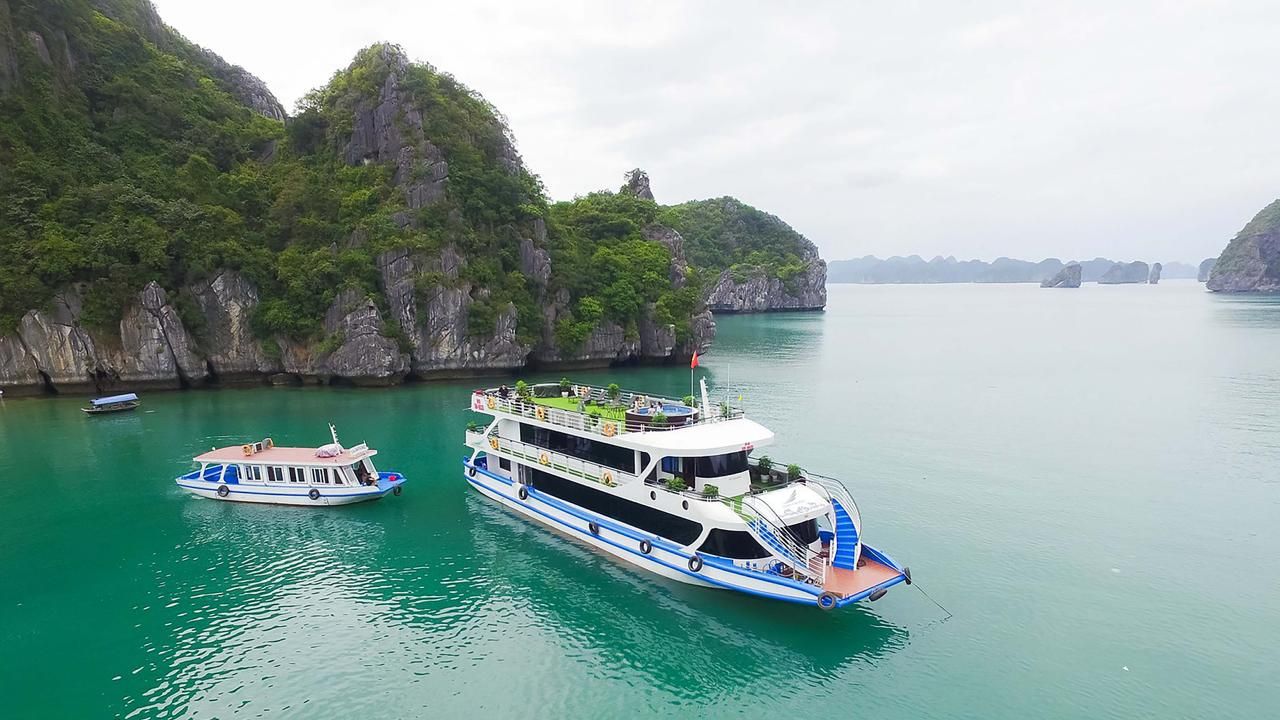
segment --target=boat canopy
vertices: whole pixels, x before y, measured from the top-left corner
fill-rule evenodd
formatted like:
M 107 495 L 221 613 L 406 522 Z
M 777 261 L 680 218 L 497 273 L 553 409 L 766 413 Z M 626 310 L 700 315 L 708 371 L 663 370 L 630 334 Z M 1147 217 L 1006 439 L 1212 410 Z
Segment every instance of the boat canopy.
M 138 400 L 138 396 L 133 393 L 125 394 L 95 399 L 90 402 L 94 407 L 127 402 Z

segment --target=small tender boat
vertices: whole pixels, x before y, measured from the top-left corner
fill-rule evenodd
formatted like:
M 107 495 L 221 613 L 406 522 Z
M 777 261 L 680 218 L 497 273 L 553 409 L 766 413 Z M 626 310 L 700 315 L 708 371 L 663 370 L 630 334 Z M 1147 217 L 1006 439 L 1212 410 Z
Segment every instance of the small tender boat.
M 119 395 L 94 399 L 90 401 L 90 407 L 80 408 L 87 414 L 100 414 L 135 410 L 142 403 L 137 395 L 133 393 Z
M 330 425 L 333 443 L 316 448 L 276 447 L 270 437 L 259 442 L 214 449 L 192 459 L 201 465 L 199 469 L 176 479 L 176 485 L 194 494 L 208 498 L 244 502 L 309 506 L 320 505 L 341 505 L 377 499 L 389 493 L 399 495 L 405 478 L 400 472 L 378 472 L 370 459 L 378 453 L 363 443 L 350 448 L 343 448 Z

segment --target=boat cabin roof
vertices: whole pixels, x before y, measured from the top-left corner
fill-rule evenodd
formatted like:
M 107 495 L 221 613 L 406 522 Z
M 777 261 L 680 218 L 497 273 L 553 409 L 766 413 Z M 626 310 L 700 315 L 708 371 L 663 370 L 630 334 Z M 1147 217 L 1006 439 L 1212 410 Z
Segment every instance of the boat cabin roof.
M 94 399 L 91 400 L 91 404 L 96 407 L 104 405 L 135 401 L 139 399 L 137 395 L 132 393 L 118 395 Z
M 362 445 L 345 449 L 338 455 L 331 457 L 319 457 L 315 456 L 316 448 L 280 447 L 265 448 L 251 455 L 245 455 L 241 445 L 213 449 L 195 457 L 194 461 L 200 463 L 213 463 L 296 466 L 319 466 L 328 467 L 349 465 L 377 454 L 376 450 L 370 449 Z
M 774 433 L 758 423 L 743 417 L 718 422 L 694 425 L 658 432 L 626 432 L 613 437 L 616 443 L 656 454 L 697 456 L 723 454 L 769 444 L 774 440 Z

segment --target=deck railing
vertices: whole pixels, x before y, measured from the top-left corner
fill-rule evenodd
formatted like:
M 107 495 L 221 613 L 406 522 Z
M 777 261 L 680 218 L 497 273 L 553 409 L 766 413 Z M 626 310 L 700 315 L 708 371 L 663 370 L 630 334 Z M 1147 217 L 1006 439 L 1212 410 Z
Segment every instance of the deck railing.
M 490 456 L 513 458 L 531 466 L 555 469 L 577 477 L 611 487 L 633 482 L 638 478 L 634 474 L 542 448 L 538 446 L 493 435 L 489 435 L 483 447 Z
M 502 412 L 584 432 L 610 437 L 625 433 L 669 431 L 743 417 L 743 410 L 726 405 L 699 409 L 698 418 L 672 419 L 666 424 L 625 420 L 626 410 L 636 406 L 646 406 L 653 401 L 665 404 L 682 405 L 682 401 L 631 391 L 620 391 L 616 399 L 610 397 L 608 389 L 578 384 L 580 399 L 597 403 L 586 408 L 599 407 L 621 415 L 622 419 L 561 408 L 539 403 L 538 397 L 520 398 L 513 389 L 506 389 L 505 398 L 501 387 L 474 391 L 470 409 L 481 412 Z

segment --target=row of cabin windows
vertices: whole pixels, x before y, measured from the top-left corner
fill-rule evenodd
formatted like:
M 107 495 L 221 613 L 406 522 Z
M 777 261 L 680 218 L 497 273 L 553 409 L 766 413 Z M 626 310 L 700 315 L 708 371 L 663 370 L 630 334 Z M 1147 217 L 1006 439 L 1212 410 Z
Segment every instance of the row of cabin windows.
M 629 473 L 635 473 L 635 451 L 612 444 L 521 423 L 521 441 L 536 446 Z
M 287 469 L 288 483 L 305 484 L 309 479 L 312 484 L 335 485 L 345 485 L 346 481 L 339 470 L 335 468 L 309 468 L 266 466 L 267 476 L 267 482 L 274 483 L 285 483 L 285 473 Z M 262 482 L 262 466 L 242 465 L 237 467 L 237 477 L 243 480 Z

